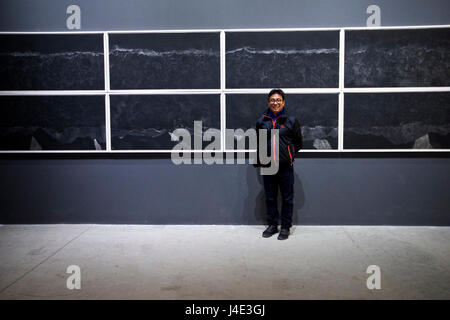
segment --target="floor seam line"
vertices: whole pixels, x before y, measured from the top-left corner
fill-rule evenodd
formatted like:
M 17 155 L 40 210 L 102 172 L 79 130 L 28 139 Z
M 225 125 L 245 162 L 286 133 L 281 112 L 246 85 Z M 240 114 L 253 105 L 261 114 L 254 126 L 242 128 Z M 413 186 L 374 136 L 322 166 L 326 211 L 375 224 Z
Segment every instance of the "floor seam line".
M 341 227 L 341 229 L 344 233 L 351 241 L 351 242 L 357 249 L 363 253 L 366 258 L 370 257 L 369 256 L 366 252 L 366 251 L 361 248 L 355 241 L 347 231 L 347 230 L 344 229 L 346 228 Z
M 72 242 L 79 238 L 82 235 L 90 229 L 91 229 L 91 225 L 88 228 L 84 230 L 79 234 L 65 244 L 51 255 L 39 263 L 28 271 L 27 271 L 21 276 L 8 285 L 4 288 L 0 290 L 0 294 L 1 294 L 9 288 L 25 277 L 27 275 L 33 271 L 48 260 L 54 256 Z

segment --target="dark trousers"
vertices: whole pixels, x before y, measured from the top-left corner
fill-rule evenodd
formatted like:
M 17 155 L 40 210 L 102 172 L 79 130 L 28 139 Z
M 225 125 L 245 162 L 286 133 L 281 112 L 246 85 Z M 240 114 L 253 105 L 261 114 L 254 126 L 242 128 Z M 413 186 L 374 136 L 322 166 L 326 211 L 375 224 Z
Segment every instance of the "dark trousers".
M 280 188 L 282 198 L 281 219 L 281 227 L 288 228 L 292 226 L 293 207 L 294 189 L 294 175 L 293 166 L 289 165 L 283 165 L 281 164 L 277 173 L 273 175 L 263 175 L 263 180 L 266 198 L 267 214 L 267 220 L 269 225 L 278 225 L 280 220 L 277 201 L 278 195 L 278 188 Z

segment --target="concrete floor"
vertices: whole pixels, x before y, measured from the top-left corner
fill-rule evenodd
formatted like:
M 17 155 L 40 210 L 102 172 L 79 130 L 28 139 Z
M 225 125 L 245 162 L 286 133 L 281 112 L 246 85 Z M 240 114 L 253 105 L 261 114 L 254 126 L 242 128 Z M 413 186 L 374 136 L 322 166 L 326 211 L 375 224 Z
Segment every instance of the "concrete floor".
M 271 299 L 450 299 L 450 227 L 337 226 L 293 226 L 290 238 L 285 241 L 277 240 L 276 235 L 268 239 L 260 237 L 265 226 L 174 225 L 0 225 L 0 299 L 240 299 L 260 300 Z M 81 289 L 68 290 L 66 281 L 72 275 L 65 272 L 70 265 L 79 265 L 81 273 Z M 366 271 L 369 265 L 379 265 L 381 289 L 368 290 L 366 282 L 369 275 Z

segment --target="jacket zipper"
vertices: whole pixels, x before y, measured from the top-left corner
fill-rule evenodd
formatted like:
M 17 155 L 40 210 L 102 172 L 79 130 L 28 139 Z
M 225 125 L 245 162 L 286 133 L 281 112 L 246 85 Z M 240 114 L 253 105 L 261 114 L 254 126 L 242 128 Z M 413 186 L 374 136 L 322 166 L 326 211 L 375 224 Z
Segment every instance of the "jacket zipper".
M 275 156 L 275 133 L 272 138 L 273 144 L 273 156 L 275 165 L 277 166 L 277 164 Z M 264 115 L 266 117 L 272 120 L 273 125 L 273 129 L 275 129 L 275 124 L 278 118 L 278 116 L 274 121 L 271 117 Z
M 290 146 L 288 146 L 288 150 L 290 158 L 290 163 L 292 167 L 292 156 L 290 150 Z

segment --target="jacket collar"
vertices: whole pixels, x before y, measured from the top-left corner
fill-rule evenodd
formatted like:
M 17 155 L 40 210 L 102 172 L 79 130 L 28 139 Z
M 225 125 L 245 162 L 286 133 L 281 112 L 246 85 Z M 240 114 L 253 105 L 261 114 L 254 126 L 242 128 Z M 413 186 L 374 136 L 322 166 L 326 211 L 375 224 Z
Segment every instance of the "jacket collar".
M 276 116 L 271 112 L 269 108 L 266 111 L 263 115 L 264 115 L 271 118 L 272 120 L 285 118 L 287 117 L 285 107 L 284 107 L 282 111 L 277 114 Z

